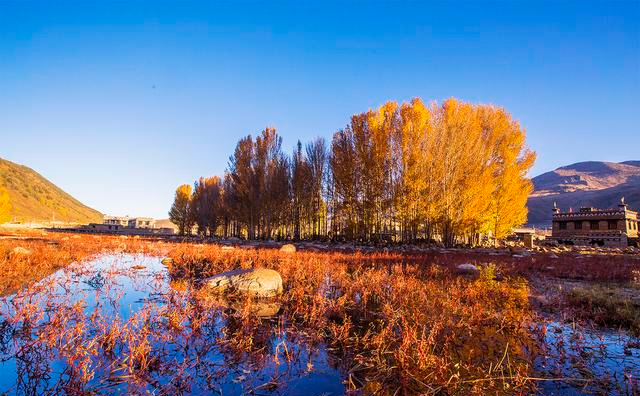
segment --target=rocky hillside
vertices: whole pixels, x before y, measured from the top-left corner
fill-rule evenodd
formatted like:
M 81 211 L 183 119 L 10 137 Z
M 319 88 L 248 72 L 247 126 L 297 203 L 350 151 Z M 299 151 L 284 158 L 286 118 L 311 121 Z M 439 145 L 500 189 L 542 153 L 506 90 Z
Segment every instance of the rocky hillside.
M 10 203 L 12 207 L 11 216 L 12 220 L 24 222 L 30 221 L 41 222 L 48 222 L 54 219 L 58 221 L 78 223 L 102 222 L 102 213 L 86 206 L 56 186 L 41 175 L 30 168 L 0 158 L 0 187 L 8 190 Z
M 631 209 L 640 211 L 640 161 L 629 161 L 618 163 L 589 161 L 574 164 L 556 169 L 533 178 L 534 190 L 528 201 L 529 216 L 528 224 L 539 227 L 551 225 L 551 211 L 554 201 L 563 210 L 570 208 L 577 209 L 584 206 L 590 206 L 598 208 L 607 208 L 616 207 L 623 196 Z

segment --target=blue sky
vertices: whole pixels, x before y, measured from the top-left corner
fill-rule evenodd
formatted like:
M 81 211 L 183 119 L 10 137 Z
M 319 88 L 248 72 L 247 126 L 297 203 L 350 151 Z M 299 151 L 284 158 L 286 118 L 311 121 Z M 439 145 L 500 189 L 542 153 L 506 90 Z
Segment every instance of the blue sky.
M 128 2 L 0 1 L 0 157 L 32 167 L 83 202 L 105 213 L 165 217 L 177 185 L 204 175 L 222 174 L 239 137 L 276 125 L 289 152 L 298 140 L 307 141 L 317 136 L 328 137 L 347 123 L 349 116 L 391 100 L 403 101 L 419 95 L 426 101 L 454 97 L 477 103 L 490 103 L 505 107 L 527 129 L 528 145 L 539 154 L 531 176 L 568 164 L 588 160 L 620 161 L 640 158 L 640 2 L 556 2 L 334 2 Z

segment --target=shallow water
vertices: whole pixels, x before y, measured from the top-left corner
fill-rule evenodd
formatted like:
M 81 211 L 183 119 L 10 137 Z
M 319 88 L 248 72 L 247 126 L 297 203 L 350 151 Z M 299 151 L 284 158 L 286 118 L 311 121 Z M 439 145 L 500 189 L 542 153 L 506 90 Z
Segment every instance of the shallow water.
M 301 338 L 292 339 L 286 324 L 278 318 L 255 319 L 249 329 L 222 305 L 200 312 L 189 310 L 190 290 L 188 285 L 171 283 L 166 269 L 156 257 L 123 254 L 104 256 L 91 262 L 69 267 L 40 282 L 38 293 L 11 296 L 1 300 L 0 325 L 3 329 L 0 350 L 0 391 L 21 394 L 37 394 L 60 391 L 70 385 L 77 384 L 83 372 L 92 372 L 83 388 L 105 393 L 122 393 L 201 394 L 205 393 L 236 394 L 248 392 L 278 394 L 343 394 L 344 388 L 337 364 L 322 344 L 308 342 Z M 136 355 L 130 345 L 117 345 L 109 349 L 101 345 L 108 334 L 118 334 L 133 344 L 149 350 L 148 376 L 141 376 L 135 371 L 142 362 L 131 363 Z M 78 330 L 74 335 L 55 342 L 45 342 L 47 329 L 59 325 L 60 316 L 66 319 L 64 327 Z M 253 347 L 245 348 L 234 346 L 235 338 L 251 336 Z M 173 330 L 166 324 L 171 322 L 170 311 L 184 312 Z M 27 316 L 29 320 L 19 320 L 27 304 L 34 304 L 34 308 Z M 196 329 L 190 327 L 194 313 L 201 325 Z M 132 333 L 117 333 L 125 328 L 133 329 Z M 36 311 L 45 312 L 44 317 L 38 317 Z M 21 329 L 21 334 L 15 334 L 14 329 Z M 92 349 L 84 354 L 83 348 Z
M 289 322 L 276 301 L 246 305 L 241 302 L 216 301 L 204 303 L 196 295 L 196 290 L 188 282 L 171 279 L 160 258 L 142 255 L 116 254 L 103 256 L 90 262 L 72 265 L 43 280 L 28 290 L 0 299 L 0 393 L 19 394 L 66 393 L 65 389 L 82 389 L 99 393 L 156 394 L 245 394 L 329 395 L 344 394 L 347 369 L 317 335 L 318 329 L 300 328 Z M 534 362 L 538 377 L 547 379 L 566 378 L 561 381 L 538 381 L 539 394 L 567 396 L 593 394 L 635 395 L 638 390 L 638 373 L 640 369 L 640 349 L 624 347 L 638 340 L 623 333 L 576 328 L 555 322 L 542 326 L 543 353 Z M 321 288 L 327 298 L 336 298 L 339 294 L 328 277 Z M 242 315 L 243 308 L 258 308 Z
M 640 345 L 637 338 L 623 332 L 589 328 L 555 322 L 551 322 L 545 325 L 544 346 L 544 354 L 537 358 L 536 367 L 545 378 L 563 378 L 572 380 L 554 381 L 543 381 L 539 383 L 540 393 L 546 395 L 576 396 L 588 394 L 637 395 L 640 391 Z

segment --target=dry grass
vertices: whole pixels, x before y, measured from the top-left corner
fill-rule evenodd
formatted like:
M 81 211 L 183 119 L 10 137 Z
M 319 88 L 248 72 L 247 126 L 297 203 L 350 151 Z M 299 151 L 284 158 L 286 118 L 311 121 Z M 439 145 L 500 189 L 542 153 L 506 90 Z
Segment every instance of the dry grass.
M 531 312 L 528 306 L 528 288 L 521 278 L 499 283 L 493 279 L 492 268 L 486 269 L 480 279 L 472 281 L 452 276 L 448 270 L 437 265 L 406 264 L 398 257 L 386 254 L 336 254 L 312 253 L 282 254 L 276 250 L 245 250 L 223 251 L 214 246 L 198 247 L 180 245 L 169 252 L 174 261 L 169 273 L 176 279 L 187 277 L 197 279 L 230 269 L 253 267 L 273 268 L 281 273 L 285 284 L 283 303 L 288 320 L 303 328 L 318 330 L 317 337 L 327 342 L 340 355 L 351 389 L 384 389 L 406 393 L 473 393 L 526 391 L 531 368 L 529 361 L 536 342 L 527 330 Z
M 608 285 L 591 285 L 587 286 L 579 287 L 574 288 L 567 293 L 567 301 L 574 310 L 574 316 L 579 319 L 590 320 L 602 326 L 613 327 L 615 328 L 620 327 L 632 330 L 635 334 L 640 334 L 640 303 L 634 300 L 620 287 Z
M 237 364 L 255 373 L 270 364 L 288 369 L 270 378 L 255 378 L 244 390 L 265 392 L 277 389 L 293 370 L 313 370 L 303 361 L 305 352 L 325 346 L 344 377 L 347 390 L 367 394 L 500 395 L 529 394 L 538 382 L 532 365 L 541 344 L 534 325 L 538 317 L 529 304 L 530 291 L 526 276 L 540 273 L 580 277 L 598 265 L 598 259 L 553 260 L 545 256 L 526 258 L 491 256 L 495 264 L 484 265 L 479 278 L 473 280 L 453 275 L 452 268 L 462 261 L 481 263 L 481 256 L 473 253 L 435 254 L 304 252 L 289 254 L 273 249 L 247 249 L 221 250 L 220 246 L 103 236 L 55 234 L 27 235 L 33 239 L 0 239 L 0 286 L 3 294 L 16 292 L 0 326 L 4 347 L 19 345 L 18 366 L 27 379 L 22 389 L 41 392 L 48 375 L 47 360 L 62 359 L 67 367 L 62 379 L 55 386 L 72 393 L 112 391 L 124 383 L 131 393 L 177 394 L 191 391 L 196 381 L 216 389 L 218 382 L 232 374 Z M 82 300 L 54 293 L 57 288 L 71 288 L 73 277 L 34 283 L 61 267 L 103 253 L 126 252 L 167 255 L 173 259 L 169 272 L 171 288 L 162 292 L 158 278 L 159 301 L 147 301 L 141 309 L 126 319 L 96 310 L 88 312 Z M 229 302 L 215 301 L 198 291 L 198 280 L 230 269 L 267 267 L 281 272 L 286 290 L 277 302 L 282 307 L 276 320 L 263 320 L 251 313 L 261 301 L 239 299 Z M 120 297 L 114 278 L 124 274 L 111 271 L 99 283 L 95 291 L 108 300 L 103 305 L 116 304 Z M 640 268 L 636 261 L 609 272 L 598 271 L 590 277 L 625 279 Z M 30 255 L 17 255 L 10 252 L 18 245 L 32 251 Z M 223 355 L 227 364 L 220 366 L 213 357 Z M 135 278 L 135 268 L 124 275 Z
M 108 236 L 67 234 L 51 233 L 29 230 L 7 233 L 0 230 L 0 271 L 0 296 L 15 293 L 18 289 L 35 281 L 39 280 L 72 263 L 87 259 L 104 252 L 159 252 L 158 244 L 154 242 L 143 241 L 137 238 L 121 238 Z M 17 248 L 27 249 L 28 254 L 13 252 Z

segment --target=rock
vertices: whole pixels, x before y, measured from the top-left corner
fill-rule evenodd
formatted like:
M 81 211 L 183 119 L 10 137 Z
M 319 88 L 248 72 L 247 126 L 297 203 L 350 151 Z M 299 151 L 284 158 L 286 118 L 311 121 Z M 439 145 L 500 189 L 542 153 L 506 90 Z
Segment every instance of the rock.
M 291 244 L 284 244 L 280 249 L 281 252 L 288 253 L 295 253 L 296 251 L 296 249 L 295 245 Z
M 468 263 L 464 263 L 459 265 L 456 267 L 456 272 L 459 274 L 475 275 L 479 273 L 479 268 L 472 264 Z
M 19 246 L 14 248 L 13 248 L 11 252 L 14 255 L 29 255 L 32 253 L 31 250 Z
M 281 293 L 283 288 L 281 275 L 276 270 L 261 268 L 256 269 L 245 269 L 229 271 L 222 273 L 207 279 L 204 282 L 205 287 L 217 292 L 223 292 L 231 290 L 259 297 L 272 297 Z
M 224 245 L 226 246 L 222 246 L 221 249 L 223 251 L 227 251 L 234 250 L 235 248 L 234 246 L 230 246 Z
M 253 300 L 249 306 L 248 310 L 251 315 L 261 318 L 268 318 L 276 316 L 279 312 L 281 308 L 281 303 L 277 301 L 271 300 L 266 300 Z M 244 301 L 238 300 L 233 300 L 225 304 L 220 304 L 232 309 L 237 312 L 241 312 L 245 309 L 245 305 Z

